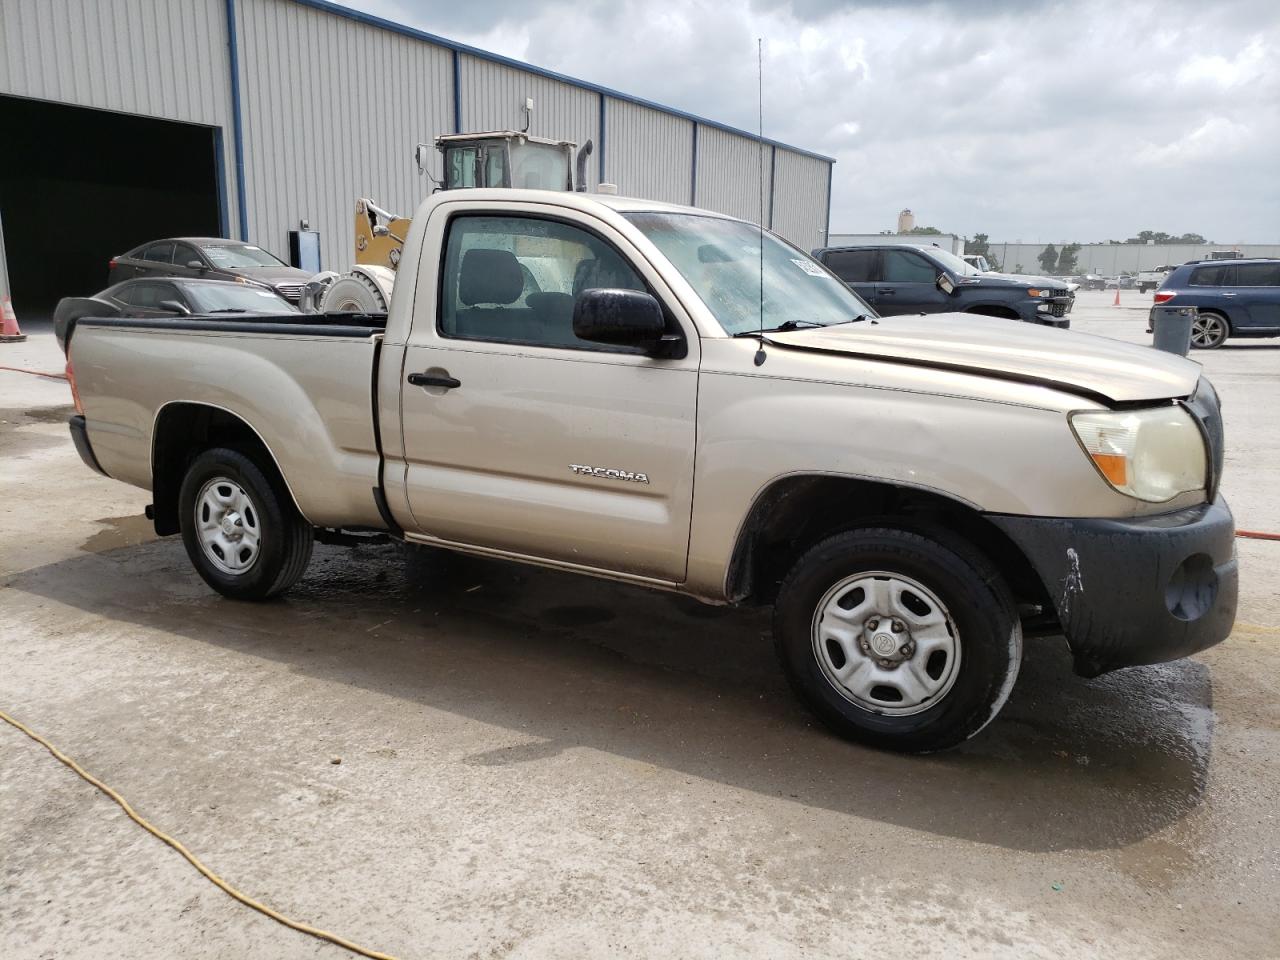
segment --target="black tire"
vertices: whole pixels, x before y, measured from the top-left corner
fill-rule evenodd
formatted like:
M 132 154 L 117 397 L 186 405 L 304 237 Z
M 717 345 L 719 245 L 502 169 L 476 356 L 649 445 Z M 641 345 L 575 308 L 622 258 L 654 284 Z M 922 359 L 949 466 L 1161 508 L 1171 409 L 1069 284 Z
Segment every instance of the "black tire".
M 244 600 L 260 600 L 275 596 L 290 588 L 304 573 L 312 553 L 315 531 L 300 514 L 273 465 L 263 468 L 250 456 L 233 449 L 215 447 L 197 456 L 188 468 L 179 493 L 179 516 L 184 544 L 195 569 L 212 588 L 230 598 Z M 196 499 L 218 480 L 229 481 L 227 489 L 237 484 L 247 497 L 253 526 L 257 531 L 256 552 L 243 571 L 233 572 L 220 568 L 214 547 L 212 557 L 202 544 Z
M 842 532 L 819 543 L 800 558 L 783 582 L 774 611 L 774 642 L 786 676 L 798 696 L 824 723 L 841 736 L 879 748 L 908 752 L 929 752 L 953 746 L 975 735 L 995 717 L 1010 693 L 1021 662 L 1022 636 L 1015 605 L 997 569 L 981 554 L 962 543 L 944 544 L 937 539 L 895 528 L 879 527 Z M 931 705 L 926 698 L 910 715 L 890 715 L 859 704 L 828 675 L 820 659 L 819 606 L 845 578 L 875 571 L 914 581 L 940 600 L 957 653 L 950 684 Z
M 1221 346 L 1231 334 L 1230 322 L 1225 316 L 1215 311 L 1199 311 L 1193 323 L 1191 349 L 1215 349 Z

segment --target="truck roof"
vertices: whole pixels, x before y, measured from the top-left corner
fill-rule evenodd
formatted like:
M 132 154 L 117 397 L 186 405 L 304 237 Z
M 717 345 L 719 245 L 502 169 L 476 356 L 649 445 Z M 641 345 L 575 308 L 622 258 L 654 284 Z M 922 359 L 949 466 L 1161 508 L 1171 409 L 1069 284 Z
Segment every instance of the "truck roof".
M 458 199 L 460 194 L 479 201 L 532 202 L 548 203 L 586 210 L 602 206 L 619 213 L 638 212 L 644 211 L 678 213 L 746 222 L 732 216 L 701 208 L 646 199 L 607 194 L 514 188 L 466 188 L 457 190 L 441 191 L 432 195 L 425 202 L 444 202 Z

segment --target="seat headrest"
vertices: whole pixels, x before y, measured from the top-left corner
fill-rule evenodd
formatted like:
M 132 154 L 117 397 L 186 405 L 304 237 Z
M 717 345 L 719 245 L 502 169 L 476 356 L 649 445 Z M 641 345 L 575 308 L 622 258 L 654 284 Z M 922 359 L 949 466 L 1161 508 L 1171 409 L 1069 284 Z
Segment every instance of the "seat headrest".
M 460 271 L 459 298 L 464 305 L 493 304 L 508 305 L 519 299 L 524 287 L 524 280 L 519 263 L 514 254 L 505 250 L 474 248 L 464 254 Z

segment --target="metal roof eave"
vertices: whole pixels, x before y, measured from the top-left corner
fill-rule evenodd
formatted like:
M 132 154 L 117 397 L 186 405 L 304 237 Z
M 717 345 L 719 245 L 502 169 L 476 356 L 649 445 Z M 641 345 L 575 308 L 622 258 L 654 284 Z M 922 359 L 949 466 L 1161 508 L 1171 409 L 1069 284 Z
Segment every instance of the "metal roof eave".
M 349 8 L 329 0 L 291 0 L 297 4 L 439 46 L 450 50 L 568 84 L 578 88 L 651 109 L 705 126 L 717 129 L 831 164 L 837 162 L 834 158 L 765 137 L 716 121 L 537 66 L 461 43 L 402 24 Z

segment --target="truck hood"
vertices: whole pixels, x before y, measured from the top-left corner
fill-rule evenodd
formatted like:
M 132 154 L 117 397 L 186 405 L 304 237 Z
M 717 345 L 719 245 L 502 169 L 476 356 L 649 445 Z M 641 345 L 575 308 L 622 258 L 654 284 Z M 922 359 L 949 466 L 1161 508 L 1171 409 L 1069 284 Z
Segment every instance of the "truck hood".
M 1109 404 L 1151 401 L 1190 396 L 1202 373 L 1199 364 L 1148 347 L 1016 321 L 954 313 L 880 318 L 853 323 L 764 335 L 768 341 L 783 347 L 949 370 L 1045 386 Z
M 981 273 L 976 276 L 966 276 L 957 278 L 962 285 L 994 286 L 1007 287 L 1011 286 L 1022 287 L 1066 287 L 1066 282 L 1045 277 L 1030 275 L 1001 273 L 990 271 Z

